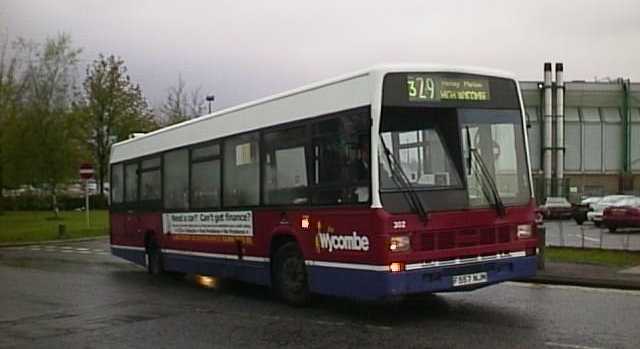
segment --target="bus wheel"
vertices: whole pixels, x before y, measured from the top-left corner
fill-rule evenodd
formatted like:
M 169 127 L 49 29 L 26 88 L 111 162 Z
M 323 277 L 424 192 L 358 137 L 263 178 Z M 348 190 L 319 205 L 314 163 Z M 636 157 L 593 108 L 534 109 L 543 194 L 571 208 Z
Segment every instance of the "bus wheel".
M 162 257 L 161 252 L 155 241 L 151 241 L 147 246 L 146 251 L 148 263 L 147 261 L 147 269 L 148 273 L 153 275 L 157 275 L 161 274 L 163 270 L 162 263 Z
M 291 305 L 300 306 L 307 304 L 310 299 L 306 269 L 303 257 L 296 243 L 290 242 L 285 244 L 277 250 L 274 259 L 274 266 L 272 279 L 274 288 L 279 297 Z

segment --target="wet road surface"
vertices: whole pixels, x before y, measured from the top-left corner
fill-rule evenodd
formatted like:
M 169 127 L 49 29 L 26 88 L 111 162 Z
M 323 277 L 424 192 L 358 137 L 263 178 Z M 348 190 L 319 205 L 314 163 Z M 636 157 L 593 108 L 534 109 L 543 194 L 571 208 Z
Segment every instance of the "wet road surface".
M 331 298 L 319 298 L 308 308 L 292 308 L 273 299 L 268 289 L 229 281 L 214 280 L 213 285 L 206 286 L 197 278 L 176 279 L 168 276 L 152 277 L 141 268 L 108 255 L 108 240 L 81 243 L 0 249 L 0 347 L 71 348 L 99 347 L 110 348 L 161 348 L 165 347 L 204 348 L 220 347 L 239 348 L 290 347 L 333 348 L 356 347 L 429 348 L 640 348 L 640 292 L 508 283 L 467 293 L 443 294 L 415 297 L 400 303 L 361 303 Z

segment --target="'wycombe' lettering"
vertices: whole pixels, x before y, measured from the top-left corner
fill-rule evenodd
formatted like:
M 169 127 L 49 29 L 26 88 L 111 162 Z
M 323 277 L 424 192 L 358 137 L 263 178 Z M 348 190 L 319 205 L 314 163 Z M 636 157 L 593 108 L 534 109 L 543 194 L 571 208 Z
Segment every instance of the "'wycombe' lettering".
M 337 250 L 364 251 L 369 251 L 369 241 L 367 236 L 358 236 L 357 232 L 353 231 L 352 235 L 335 235 L 327 233 L 318 233 L 316 237 L 317 241 L 316 241 L 321 249 L 326 249 L 330 252 Z

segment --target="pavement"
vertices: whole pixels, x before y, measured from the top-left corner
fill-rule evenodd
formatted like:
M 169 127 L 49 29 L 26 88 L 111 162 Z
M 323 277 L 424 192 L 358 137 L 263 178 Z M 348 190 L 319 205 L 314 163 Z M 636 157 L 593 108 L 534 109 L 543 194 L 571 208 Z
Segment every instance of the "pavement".
M 536 276 L 525 281 L 546 284 L 568 285 L 590 287 L 619 289 L 640 290 L 640 266 L 623 269 L 598 265 L 572 263 L 552 262 L 545 262 L 545 270 L 539 270 Z

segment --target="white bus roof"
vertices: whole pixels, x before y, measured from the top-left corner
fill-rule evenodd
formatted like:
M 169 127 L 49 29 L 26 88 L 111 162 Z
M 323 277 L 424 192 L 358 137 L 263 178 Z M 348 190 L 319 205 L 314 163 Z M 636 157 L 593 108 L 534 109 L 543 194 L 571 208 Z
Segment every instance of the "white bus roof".
M 110 163 L 116 163 L 180 147 L 289 122 L 369 105 L 377 98 L 376 92 L 380 93 L 383 75 L 390 72 L 452 72 L 500 77 L 515 80 L 513 75 L 502 71 L 473 67 L 463 67 L 436 65 L 381 65 L 319 82 L 261 99 L 229 108 L 164 128 L 114 144 L 111 149 Z

